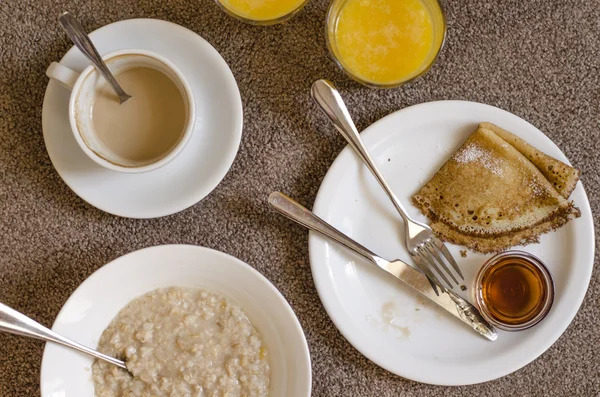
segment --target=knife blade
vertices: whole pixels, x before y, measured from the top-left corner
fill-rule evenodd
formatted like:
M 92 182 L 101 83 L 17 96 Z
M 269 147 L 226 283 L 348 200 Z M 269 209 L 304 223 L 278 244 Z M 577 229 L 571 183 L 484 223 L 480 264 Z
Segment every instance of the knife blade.
M 354 251 L 369 260 L 370 262 L 402 282 L 440 307 L 484 337 L 491 341 L 495 341 L 498 335 L 494 328 L 484 319 L 476 308 L 466 300 L 450 290 L 440 287 L 440 294 L 436 295 L 428 279 L 423 273 L 398 259 L 391 261 L 386 260 L 378 256 L 344 234 L 289 197 L 279 192 L 274 192 L 269 197 L 268 202 L 272 207 L 283 215 L 313 231 L 317 232 L 334 241 Z
M 375 264 L 404 283 L 411 288 L 448 312 L 455 317 L 464 322 L 484 337 L 492 341 L 497 340 L 497 333 L 493 327 L 483 318 L 477 308 L 460 296 L 452 291 L 438 286 L 441 290 L 438 296 L 431 287 L 429 280 L 425 275 L 404 262 L 400 260 L 388 261 L 374 255 L 374 260 Z

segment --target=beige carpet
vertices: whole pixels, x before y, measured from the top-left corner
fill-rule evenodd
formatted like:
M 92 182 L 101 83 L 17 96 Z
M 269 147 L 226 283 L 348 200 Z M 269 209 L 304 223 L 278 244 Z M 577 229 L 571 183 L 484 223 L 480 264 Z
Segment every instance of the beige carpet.
M 307 254 L 307 232 L 269 211 L 264 202 L 272 190 L 282 190 L 311 207 L 320 182 L 334 158 L 346 144 L 312 104 L 308 94 L 312 81 L 327 76 L 338 85 L 361 129 L 394 110 L 426 101 L 445 99 L 464 99 L 495 105 L 521 116 L 549 135 L 583 173 L 582 178 L 596 214 L 600 214 L 600 114 L 600 7 L 590 0 L 447 0 L 448 42 L 437 65 L 423 78 L 406 87 L 388 91 L 370 90 L 348 80 L 327 57 L 322 27 L 328 1 L 314 0 L 288 24 L 266 28 L 247 26 L 228 17 L 210 0 L 128 0 L 122 1 L 0 0 L 0 300 L 50 326 L 67 297 L 86 277 L 108 261 L 136 249 L 163 243 L 188 243 L 212 247 L 242 259 L 266 275 L 288 299 L 304 328 L 312 354 L 314 396 L 599 396 L 600 390 L 600 274 L 596 268 L 587 296 L 575 320 L 560 339 L 535 362 L 502 379 L 475 386 L 447 388 L 417 384 L 392 375 L 367 360 L 340 335 L 323 310 L 312 281 Z M 43 71 L 51 61 L 58 60 L 71 45 L 55 21 L 64 9 L 75 13 L 89 31 L 122 19 L 145 17 L 169 20 L 196 31 L 218 49 L 229 64 L 239 84 L 245 110 L 245 127 L 240 151 L 230 173 L 212 194 L 192 208 L 170 217 L 153 220 L 118 219 L 88 205 L 71 192 L 55 172 L 45 150 L 41 128 L 41 108 L 47 81 Z M 0 397 L 39 396 L 39 373 L 43 344 L 31 340 L 1 334 L 0 339 Z

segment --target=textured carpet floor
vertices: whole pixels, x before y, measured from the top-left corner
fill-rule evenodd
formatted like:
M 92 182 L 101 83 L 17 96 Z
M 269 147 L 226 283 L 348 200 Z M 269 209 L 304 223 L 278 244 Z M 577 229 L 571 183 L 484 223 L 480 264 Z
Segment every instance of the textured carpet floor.
M 361 129 L 392 111 L 426 101 L 445 99 L 464 99 L 496 105 L 523 117 L 548 134 L 582 172 L 582 179 L 596 215 L 600 214 L 600 7 L 588 0 L 502 0 L 447 0 L 448 40 L 441 57 L 429 74 L 404 88 L 387 91 L 367 89 L 348 80 L 328 58 L 322 30 L 328 1 L 314 0 L 288 24 L 265 28 L 247 26 L 228 17 L 210 0 L 147 0 L 125 1 L 79 0 L 0 0 L 0 300 L 50 326 L 69 294 L 91 273 L 110 260 L 136 249 L 164 243 L 191 243 L 215 248 L 244 260 L 267 276 L 291 303 L 304 329 L 312 355 L 314 396 L 598 396 L 600 392 L 600 275 L 597 265 L 583 305 L 565 334 L 539 359 L 511 375 L 485 384 L 454 388 L 435 387 L 411 382 L 390 374 L 364 358 L 340 335 L 323 310 L 312 282 L 307 255 L 307 233 L 266 209 L 265 199 L 272 190 L 283 190 L 309 207 L 331 162 L 344 146 L 344 140 L 335 133 L 308 98 L 311 82 L 325 76 L 337 83 Z M 51 61 L 58 60 L 71 45 L 55 20 L 64 9 L 74 12 L 89 31 L 118 20 L 140 17 L 157 18 L 175 22 L 197 32 L 217 48 L 229 64 L 239 84 L 245 111 L 245 127 L 239 154 L 228 176 L 206 199 L 182 213 L 156 220 L 126 220 L 103 213 L 82 201 L 62 182 L 49 161 L 42 138 L 41 109 L 47 79 L 43 73 Z M 31 340 L 0 334 L 0 397 L 38 396 L 42 344 Z

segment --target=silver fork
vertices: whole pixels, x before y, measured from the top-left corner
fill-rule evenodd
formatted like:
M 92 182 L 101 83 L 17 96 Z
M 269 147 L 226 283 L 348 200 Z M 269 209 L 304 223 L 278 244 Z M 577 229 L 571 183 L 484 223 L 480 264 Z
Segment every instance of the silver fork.
M 434 235 L 430 227 L 411 218 L 402 204 L 380 173 L 362 141 L 358 132 L 340 95 L 331 82 L 324 80 L 317 80 L 310 89 L 312 97 L 348 142 L 350 146 L 358 155 L 375 177 L 386 193 L 403 219 L 405 227 L 405 243 L 409 253 L 417 265 L 428 277 L 432 283 L 433 288 L 437 294 L 436 284 L 444 290 L 446 286 L 451 289 L 460 282 L 447 265 L 451 266 L 457 275 L 464 280 L 462 273 L 456 262 L 443 242 Z M 444 281 L 445 285 L 441 283 L 437 275 Z

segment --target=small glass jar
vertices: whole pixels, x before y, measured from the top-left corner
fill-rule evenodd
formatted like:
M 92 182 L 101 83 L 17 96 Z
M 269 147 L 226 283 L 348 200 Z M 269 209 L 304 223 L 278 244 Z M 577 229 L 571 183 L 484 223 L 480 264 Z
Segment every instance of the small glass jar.
M 218 5 L 229 15 L 248 24 L 265 26 L 272 25 L 284 22 L 288 20 L 297 13 L 302 10 L 309 0 L 275 0 L 274 2 L 280 5 L 285 1 L 289 2 L 290 7 L 280 12 L 270 14 L 266 13 L 263 15 L 252 15 L 251 13 L 245 12 L 235 7 L 231 2 L 231 0 L 215 0 Z M 248 0 L 247 3 L 257 2 L 257 0 Z
M 361 42 L 364 45 L 355 45 L 349 46 L 344 43 L 338 43 L 338 27 L 344 7 L 355 0 L 333 0 L 330 5 L 326 19 L 326 41 L 331 56 L 338 66 L 350 77 L 361 84 L 375 88 L 394 88 L 405 84 L 425 74 L 435 62 L 444 44 L 446 35 L 446 19 L 442 6 L 438 0 L 411 0 L 405 2 L 413 4 L 420 4 L 429 14 L 432 29 L 431 36 L 431 46 L 421 62 L 411 67 L 407 67 L 408 71 L 394 79 L 383 81 L 383 79 L 376 80 L 360 73 L 357 67 L 353 67 L 350 60 L 362 59 L 353 63 L 363 68 L 381 69 L 384 60 L 380 66 L 373 62 L 374 58 L 367 54 L 379 54 L 383 51 L 390 51 L 385 47 L 398 48 L 403 44 L 410 45 L 411 41 L 406 37 L 402 39 L 406 43 L 394 42 L 388 36 L 376 43 Z M 362 34 L 365 38 L 373 36 L 374 31 L 382 27 L 369 19 L 364 19 L 356 22 L 356 28 L 345 28 L 351 36 L 357 36 Z M 393 30 L 401 28 L 405 24 L 399 23 L 394 26 L 386 26 L 384 30 L 378 32 L 378 34 L 384 34 L 391 31 L 390 37 L 394 35 Z M 359 18 L 365 16 L 370 18 L 374 16 L 358 12 L 353 15 Z M 398 56 L 387 58 L 395 63 L 403 58 Z M 389 11 L 385 14 L 397 16 L 399 12 Z M 392 66 L 386 65 L 388 70 L 400 70 Z M 400 0 L 389 0 L 391 5 Z M 407 22 L 412 20 L 412 17 L 408 17 Z M 408 50 L 406 54 L 414 54 Z M 386 24 L 382 20 L 382 25 Z
M 507 331 L 515 331 L 527 329 L 539 323 L 548 313 L 552 306 L 554 298 L 554 284 L 550 273 L 541 260 L 532 254 L 523 251 L 513 250 L 501 253 L 486 261 L 476 276 L 473 291 L 474 299 L 483 317 L 498 328 Z

